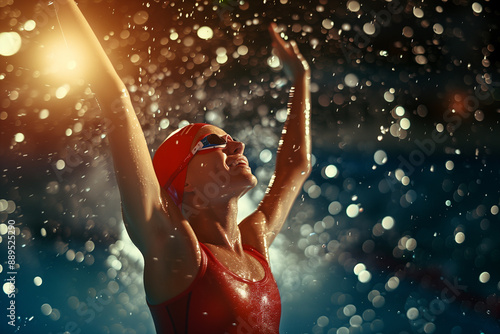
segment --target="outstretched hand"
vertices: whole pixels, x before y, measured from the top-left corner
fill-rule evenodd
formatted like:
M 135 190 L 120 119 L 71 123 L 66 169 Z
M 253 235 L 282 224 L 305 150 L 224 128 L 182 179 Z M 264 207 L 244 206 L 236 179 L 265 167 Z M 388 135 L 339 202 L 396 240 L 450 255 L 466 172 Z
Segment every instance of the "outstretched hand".
M 308 63 L 300 52 L 296 42 L 294 41 L 287 42 L 280 37 L 276 23 L 271 23 L 269 26 L 269 30 L 272 40 L 272 45 L 275 49 L 279 58 L 282 62 L 286 71 L 295 79 L 305 74 L 308 74 L 310 70 Z

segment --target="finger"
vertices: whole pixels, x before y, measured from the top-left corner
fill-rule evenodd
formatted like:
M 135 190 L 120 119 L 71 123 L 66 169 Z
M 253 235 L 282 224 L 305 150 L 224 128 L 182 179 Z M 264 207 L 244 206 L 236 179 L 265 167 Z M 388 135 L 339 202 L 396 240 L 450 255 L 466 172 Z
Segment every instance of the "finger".
M 274 23 L 269 26 L 269 30 L 272 40 L 278 42 L 282 39 L 281 38 L 277 30 L 278 29 L 276 24 Z
M 271 35 L 276 32 L 277 28 L 277 24 L 273 22 L 268 26 L 269 32 L 270 30 Z
M 282 38 L 276 30 L 275 30 L 272 36 L 273 44 L 273 46 L 284 51 L 288 50 L 290 48 L 290 44 Z
M 288 42 L 284 40 L 281 36 L 281 31 L 278 30 L 278 27 L 276 23 L 272 23 L 269 27 L 270 33 L 273 41 L 273 45 L 274 47 L 278 47 L 284 50 L 288 50 L 290 46 Z
M 294 53 L 296 54 L 300 54 L 300 51 L 297 44 L 294 40 L 293 40 L 289 42 L 291 46 Z

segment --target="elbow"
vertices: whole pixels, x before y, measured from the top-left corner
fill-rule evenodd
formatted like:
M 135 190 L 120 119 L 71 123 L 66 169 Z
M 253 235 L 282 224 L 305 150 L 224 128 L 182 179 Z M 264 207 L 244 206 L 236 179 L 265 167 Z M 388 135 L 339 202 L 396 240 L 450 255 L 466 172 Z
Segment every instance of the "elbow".
M 276 170 L 278 171 L 283 170 L 284 173 L 293 177 L 302 179 L 305 181 L 310 175 L 312 171 L 312 159 L 311 146 L 309 141 L 300 145 L 282 147 L 278 150 L 278 154 L 276 162 Z
M 296 159 L 295 163 L 297 167 L 297 168 L 301 170 L 301 174 L 305 176 L 305 178 L 309 177 L 312 171 L 312 159 L 311 146 L 309 142 L 305 147 L 307 149 L 304 149 Z
M 299 157 L 289 159 L 287 169 L 288 169 L 287 174 L 301 179 L 304 181 L 309 177 L 312 171 L 312 165 L 311 158 L 312 158 L 311 154 L 307 154 Z
M 300 173 L 303 177 L 304 181 L 311 175 L 312 171 L 312 155 L 309 149 L 306 153 L 305 151 L 301 156 L 296 163 L 297 163 L 297 167 L 300 169 Z
M 298 164 L 293 166 L 289 172 L 287 174 L 288 176 L 301 184 L 304 184 L 310 176 L 312 171 L 312 167 L 310 163 L 305 163 L 301 164 Z
M 303 174 L 305 179 L 307 179 L 310 175 L 312 171 L 311 155 L 309 154 L 307 159 L 300 165 L 302 172 L 301 170 L 301 174 Z

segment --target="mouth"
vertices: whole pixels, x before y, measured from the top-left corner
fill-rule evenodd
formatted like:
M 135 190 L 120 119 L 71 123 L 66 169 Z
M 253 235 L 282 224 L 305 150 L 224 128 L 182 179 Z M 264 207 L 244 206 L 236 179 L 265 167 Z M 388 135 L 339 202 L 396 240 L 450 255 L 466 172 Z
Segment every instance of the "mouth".
M 230 167 L 249 167 L 248 161 L 247 161 L 246 157 L 242 156 L 237 158 L 227 165 Z

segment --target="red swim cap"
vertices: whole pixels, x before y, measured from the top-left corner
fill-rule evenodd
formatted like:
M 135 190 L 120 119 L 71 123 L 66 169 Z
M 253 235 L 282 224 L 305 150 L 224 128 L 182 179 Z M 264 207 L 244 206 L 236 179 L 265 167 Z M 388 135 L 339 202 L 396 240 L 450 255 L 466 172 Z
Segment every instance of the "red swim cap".
M 153 164 L 156 175 L 161 187 L 164 187 L 172 174 L 176 171 L 186 157 L 189 155 L 193 141 L 200 129 L 209 124 L 199 123 L 194 123 L 186 126 L 171 133 L 163 143 L 159 146 L 154 155 L 153 160 Z M 173 181 L 167 190 L 175 203 L 180 209 L 182 204 L 186 175 L 188 171 L 186 166 Z

